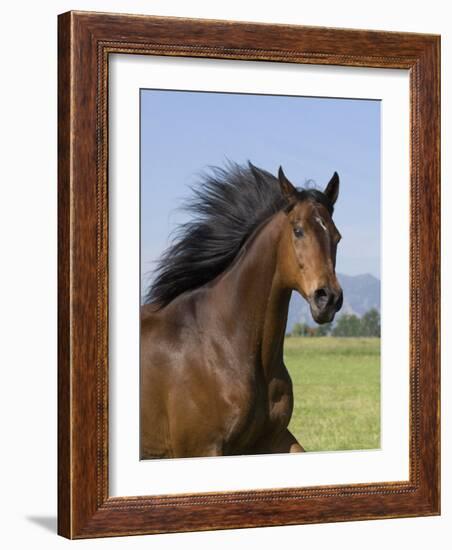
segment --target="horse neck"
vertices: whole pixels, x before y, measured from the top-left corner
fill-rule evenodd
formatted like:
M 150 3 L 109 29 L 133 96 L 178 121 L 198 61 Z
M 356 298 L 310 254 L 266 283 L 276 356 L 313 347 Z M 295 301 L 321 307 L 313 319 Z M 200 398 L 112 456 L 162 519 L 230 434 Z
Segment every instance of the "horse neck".
M 291 291 L 283 287 L 278 267 L 278 250 L 286 215 L 281 212 L 276 214 L 262 227 L 257 230 L 248 240 L 234 263 L 218 280 L 215 288 L 221 303 L 221 316 L 227 326 L 226 330 L 246 348 L 248 353 L 259 357 L 268 376 L 272 376 L 274 369 L 282 366 L 283 344 L 287 320 L 288 309 Z

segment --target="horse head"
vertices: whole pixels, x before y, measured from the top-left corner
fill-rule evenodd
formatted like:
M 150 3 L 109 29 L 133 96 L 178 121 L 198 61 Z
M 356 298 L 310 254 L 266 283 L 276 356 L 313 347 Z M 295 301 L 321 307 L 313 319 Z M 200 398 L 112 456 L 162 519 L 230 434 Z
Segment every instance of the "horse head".
M 319 324 L 331 322 L 343 304 L 343 293 L 335 272 L 336 252 L 341 236 L 332 219 L 333 208 L 339 193 L 339 177 L 336 171 L 323 192 L 312 189 L 308 190 L 298 190 L 287 178 L 280 167 L 278 177 L 281 190 L 288 202 L 286 212 L 286 221 L 281 240 L 281 247 L 279 253 L 280 275 L 287 287 L 298 292 L 308 301 L 313 319 Z

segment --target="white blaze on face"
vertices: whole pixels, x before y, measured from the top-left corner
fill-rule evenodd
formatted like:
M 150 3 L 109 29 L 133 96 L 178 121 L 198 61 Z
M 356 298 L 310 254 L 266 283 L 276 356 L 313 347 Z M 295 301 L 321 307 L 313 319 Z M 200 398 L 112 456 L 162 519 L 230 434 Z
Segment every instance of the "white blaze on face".
M 324 222 L 323 219 L 317 216 L 316 217 L 315 219 L 323 229 L 326 233 L 328 231 L 327 227 Z

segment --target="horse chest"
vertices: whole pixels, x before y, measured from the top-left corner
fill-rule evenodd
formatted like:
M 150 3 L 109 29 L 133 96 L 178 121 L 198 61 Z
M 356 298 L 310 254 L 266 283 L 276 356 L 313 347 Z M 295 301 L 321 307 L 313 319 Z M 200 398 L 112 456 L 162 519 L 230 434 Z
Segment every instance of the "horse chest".
M 292 414 L 293 406 L 293 400 L 292 385 L 289 377 L 276 378 L 271 381 L 268 387 L 268 395 L 269 393 L 268 405 L 269 417 L 268 426 L 270 430 L 275 431 L 286 428 L 288 425 Z
M 268 382 L 261 377 L 257 377 L 242 390 L 240 399 L 230 400 L 231 407 L 229 408 L 230 414 L 226 416 L 228 429 L 225 439 L 225 443 L 232 453 L 244 452 L 269 434 L 281 431 L 287 427 L 292 413 L 293 403 L 291 382 L 284 377 L 276 378 Z

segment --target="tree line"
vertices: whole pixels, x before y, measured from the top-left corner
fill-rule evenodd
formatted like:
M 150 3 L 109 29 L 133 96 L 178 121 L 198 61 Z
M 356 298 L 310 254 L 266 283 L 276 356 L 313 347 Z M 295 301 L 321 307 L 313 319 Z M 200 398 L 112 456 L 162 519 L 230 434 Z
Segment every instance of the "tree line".
M 295 323 L 289 336 L 299 336 L 318 337 L 323 336 L 346 337 L 380 337 L 381 333 L 380 318 L 380 313 L 374 308 L 366 312 L 362 317 L 352 314 L 345 314 L 339 317 L 335 323 L 329 323 L 314 327 L 310 326 L 306 323 Z

